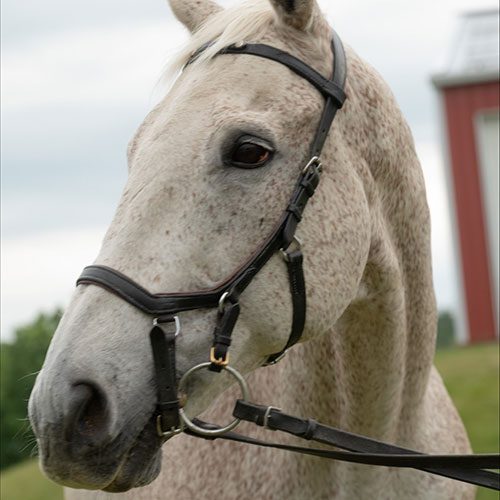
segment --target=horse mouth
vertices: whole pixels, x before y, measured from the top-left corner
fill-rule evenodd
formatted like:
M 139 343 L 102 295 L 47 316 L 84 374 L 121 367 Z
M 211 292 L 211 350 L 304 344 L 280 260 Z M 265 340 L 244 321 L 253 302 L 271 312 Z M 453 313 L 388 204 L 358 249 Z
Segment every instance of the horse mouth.
M 77 489 L 100 490 L 115 493 L 124 492 L 131 489 L 148 485 L 155 480 L 161 469 L 161 448 L 166 439 L 158 437 L 153 416 L 134 439 L 125 444 L 123 437 L 117 439 L 104 448 L 91 450 L 77 457 L 72 454 L 63 443 L 54 441 L 41 443 L 41 465 L 46 475 L 52 480 L 64 486 Z

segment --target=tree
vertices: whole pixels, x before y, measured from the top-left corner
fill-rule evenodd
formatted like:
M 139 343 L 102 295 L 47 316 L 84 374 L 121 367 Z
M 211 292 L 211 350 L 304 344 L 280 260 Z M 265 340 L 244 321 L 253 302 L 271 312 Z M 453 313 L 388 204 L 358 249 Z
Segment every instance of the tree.
M 444 311 L 439 313 L 438 323 L 437 348 L 444 348 L 453 346 L 455 343 L 455 328 L 453 315 L 449 311 Z
M 0 356 L 0 419 L 1 423 L 0 434 L 0 470 L 17 462 L 29 457 L 35 447 L 35 440 L 27 419 L 27 402 L 35 381 L 36 375 L 42 366 L 50 341 L 62 315 L 61 309 L 51 314 L 39 314 L 35 321 L 16 330 L 14 340 L 8 344 L 2 342 Z

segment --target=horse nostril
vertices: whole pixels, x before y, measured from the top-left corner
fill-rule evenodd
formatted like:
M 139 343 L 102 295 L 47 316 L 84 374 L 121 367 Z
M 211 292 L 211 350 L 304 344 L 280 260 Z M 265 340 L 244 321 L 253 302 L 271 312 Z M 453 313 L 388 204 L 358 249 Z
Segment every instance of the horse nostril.
M 76 384 L 71 388 L 68 409 L 65 420 L 65 436 L 68 441 L 82 440 L 97 445 L 103 444 L 109 438 L 109 413 L 106 399 L 102 391 L 93 384 L 85 382 Z

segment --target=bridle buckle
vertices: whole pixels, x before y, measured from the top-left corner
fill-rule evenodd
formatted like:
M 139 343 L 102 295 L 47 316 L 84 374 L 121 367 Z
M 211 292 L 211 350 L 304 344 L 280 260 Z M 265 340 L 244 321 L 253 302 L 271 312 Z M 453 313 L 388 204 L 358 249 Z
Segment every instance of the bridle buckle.
M 286 249 L 282 248 L 281 247 L 280 252 L 285 262 L 289 262 L 290 259 L 289 254 L 289 250 L 290 245 L 294 244 L 295 244 L 295 249 L 297 250 L 301 250 L 302 245 L 302 241 L 295 235 L 294 234 L 292 242 Z
M 217 358 L 215 356 L 215 347 L 210 348 L 210 363 L 216 365 L 216 366 L 225 367 L 229 364 L 229 355 L 227 352 L 225 357 Z
M 218 303 L 218 310 L 221 315 L 224 311 L 225 306 L 226 302 L 230 295 L 230 293 L 229 291 L 225 291 L 221 296 Z
M 176 337 L 180 334 L 181 330 L 181 325 L 179 317 L 176 314 L 173 318 L 166 320 L 161 317 L 157 317 L 153 319 L 153 326 L 160 326 L 160 325 L 172 322 L 176 323 L 175 324 L 175 331 L 174 336 Z
M 162 421 L 162 417 L 161 415 L 157 415 L 156 422 L 156 428 L 157 434 L 158 436 L 168 438 L 181 433 L 184 431 L 184 425 L 182 420 L 181 420 L 179 428 L 173 427 L 169 430 L 165 431 L 163 429 Z
M 322 170 L 322 164 L 321 160 L 319 156 L 313 156 L 309 161 L 304 168 L 302 172 L 303 175 L 307 173 L 310 169 L 313 166 L 317 166 L 316 167 L 320 173 Z
M 270 427 L 269 426 L 269 420 L 271 411 L 274 410 L 281 412 L 281 408 L 274 407 L 272 406 L 268 406 L 264 414 L 263 419 L 263 428 L 273 431 L 277 430 Z

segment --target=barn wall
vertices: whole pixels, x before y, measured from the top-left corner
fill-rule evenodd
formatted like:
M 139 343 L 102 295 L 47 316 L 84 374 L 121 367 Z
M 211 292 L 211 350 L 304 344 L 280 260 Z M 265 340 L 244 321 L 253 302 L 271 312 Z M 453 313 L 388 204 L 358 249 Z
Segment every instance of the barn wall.
M 444 89 L 444 100 L 448 134 L 457 218 L 459 226 L 459 234 L 470 340 L 471 342 L 492 340 L 496 338 L 497 327 L 494 309 L 492 284 L 487 234 L 484 212 L 478 151 L 476 141 L 475 121 L 477 114 L 483 111 L 500 108 L 498 82 L 485 83 L 460 86 Z

